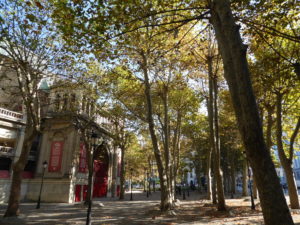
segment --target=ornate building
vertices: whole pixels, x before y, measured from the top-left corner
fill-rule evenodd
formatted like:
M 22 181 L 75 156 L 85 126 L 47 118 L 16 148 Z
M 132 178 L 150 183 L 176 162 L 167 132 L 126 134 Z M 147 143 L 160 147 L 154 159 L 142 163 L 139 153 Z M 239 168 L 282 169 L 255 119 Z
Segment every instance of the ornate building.
M 43 162 L 47 162 L 49 166 L 45 169 L 43 191 L 41 197 L 42 201 L 51 202 L 66 202 L 70 203 L 84 200 L 86 193 L 88 180 L 88 176 L 86 159 L 86 151 L 80 133 L 77 128 L 74 118 L 82 120 L 93 120 L 94 123 L 101 138 L 100 142 L 105 143 L 105 147 L 94 161 L 94 178 L 93 197 L 115 196 L 119 193 L 119 171 L 120 151 L 111 144 L 112 141 L 107 134 L 110 126 L 109 120 L 100 116 L 95 113 L 95 103 L 86 96 L 84 90 L 48 87 L 46 80 L 40 81 L 40 99 L 43 103 L 42 112 L 42 134 L 38 136 L 33 144 L 23 176 L 21 196 L 22 200 L 37 200 L 40 188 L 41 180 L 43 173 Z M 13 97 L 5 94 L 2 88 L 0 90 L 0 187 L 1 192 L 0 197 L 1 202 L 7 201 L 9 194 L 13 162 L 17 160 L 22 148 L 23 142 L 25 122 L 25 116 L 22 112 L 22 105 L 19 103 L 19 111 L 12 111 L 7 100 Z M 0 69 L 0 80 L 1 84 L 13 80 L 13 73 L 8 73 L 3 65 Z M 14 109 L 18 108 L 15 103 Z

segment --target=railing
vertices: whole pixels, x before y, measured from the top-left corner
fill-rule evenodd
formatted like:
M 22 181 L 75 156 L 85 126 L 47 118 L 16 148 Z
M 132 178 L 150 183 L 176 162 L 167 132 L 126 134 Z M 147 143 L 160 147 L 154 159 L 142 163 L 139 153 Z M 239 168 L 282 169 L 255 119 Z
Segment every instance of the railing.
M 6 109 L 0 108 L 0 118 L 3 118 L 15 121 L 23 121 L 24 117 L 23 118 L 23 114 L 12 111 Z
M 3 155 L 14 155 L 14 148 L 10 147 L 2 146 L 0 146 L 0 154 Z

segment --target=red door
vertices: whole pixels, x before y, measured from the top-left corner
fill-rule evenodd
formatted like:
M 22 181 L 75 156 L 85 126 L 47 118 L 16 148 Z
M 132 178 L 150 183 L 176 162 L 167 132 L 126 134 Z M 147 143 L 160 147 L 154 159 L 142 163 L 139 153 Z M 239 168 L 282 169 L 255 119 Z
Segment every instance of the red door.
M 119 198 L 120 194 L 120 185 L 117 185 L 117 195 Z
M 88 189 L 88 185 L 83 185 L 83 201 L 87 200 L 86 199 Z
M 75 188 L 75 202 L 80 202 L 81 200 L 81 185 L 76 185 Z
M 93 192 L 93 197 L 105 197 L 107 194 L 107 190 L 108 172 L 108 163 L 106 163 L 102 162 L 98 160 L 94 162 L 94 172 L 95 172 Z

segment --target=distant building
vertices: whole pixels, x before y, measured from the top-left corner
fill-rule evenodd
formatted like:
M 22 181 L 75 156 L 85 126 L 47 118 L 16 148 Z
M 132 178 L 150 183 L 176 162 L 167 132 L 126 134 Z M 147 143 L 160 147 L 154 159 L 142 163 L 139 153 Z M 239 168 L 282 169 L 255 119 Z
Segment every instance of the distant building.
M 197 174 L 196 175 L 196 170 L 194 166 L 193 161 L 187 158 L 185 158 L 184 161 L 185 165 L 186 165 L 183 170 L 184 172 L 183 178 L 183 182 L 187 185 L 198 185 Z M 192 157 L 194 154 L 195 153 L 192 153 Z

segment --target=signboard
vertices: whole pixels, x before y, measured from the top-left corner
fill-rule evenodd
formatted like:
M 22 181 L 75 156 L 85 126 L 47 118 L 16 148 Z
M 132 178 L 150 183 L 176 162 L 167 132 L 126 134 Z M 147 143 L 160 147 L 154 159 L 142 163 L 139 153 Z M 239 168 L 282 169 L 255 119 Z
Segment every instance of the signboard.
M 86 149 L 84 144 L 82 142 L 80 145 L 80 151 L 79 166 L 79 172 L 83 173 L 87 172 L 86 154 Z
M 7 156 L 13 156 L 15 152 L 15 150 L 11 147 L 0 146 L 0 155 Z
M 61 169 L 61 165 L 63 149 L 64 142 L 62 141 L 55 141 L 53 142 L 52 143 L 50 157 L 48 171 L 51 172 L 59 172 Z
M 17 138 L 17 134 L 16 130 L 12 130 L 1 128 L 0 129 L 0 137 L 3 138 L 9 139 L 13 139 Z

